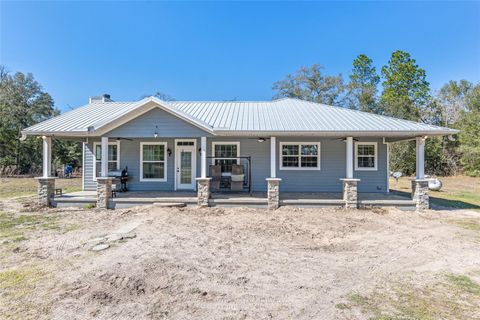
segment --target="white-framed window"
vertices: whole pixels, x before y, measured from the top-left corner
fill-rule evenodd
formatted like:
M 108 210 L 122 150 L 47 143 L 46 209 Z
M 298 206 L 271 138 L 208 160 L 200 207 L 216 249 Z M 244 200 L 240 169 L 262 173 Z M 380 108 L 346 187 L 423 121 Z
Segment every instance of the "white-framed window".
M 232 164 L 240 164 L 240 159 L 235 157 L 240 157 L 240 142 L 212 142 L 212 165 L 221 165 L 221 172 L 232 172 Z
M 108 171 L 116 170 L 120 170 L 120 141 L 119 140 L 108 143 Z M 94 178 L 101 177 L 101 142 L 94 142 L 94 155 L 95 159 L 94 164 Z
M 280 170 L 320 170 L 320 142 L 280 142 Z
M 377 142 L 355 142 L 355 170 L 360 171 L 377 171 Z
M 140 181 L 149 182 L 147 181 L 158 182 L 163 182 L 167 181 L 167 142 L 140 142 Z

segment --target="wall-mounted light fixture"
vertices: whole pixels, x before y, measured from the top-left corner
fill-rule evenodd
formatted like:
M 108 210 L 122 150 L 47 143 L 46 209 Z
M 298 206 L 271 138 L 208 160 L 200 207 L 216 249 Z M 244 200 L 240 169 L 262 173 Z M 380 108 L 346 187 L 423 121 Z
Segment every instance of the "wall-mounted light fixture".
M 154 138 L 156 138 L 158 137 L 158 126 L 155 127 Z
M 257 140 L 258 142 L 262 143 L 266 141 L 266 139 L 264 138 L 259 137 Z
M 171 156 L 172 152 L 170 148 L 168 148 L 167 151 L 168 156 Z

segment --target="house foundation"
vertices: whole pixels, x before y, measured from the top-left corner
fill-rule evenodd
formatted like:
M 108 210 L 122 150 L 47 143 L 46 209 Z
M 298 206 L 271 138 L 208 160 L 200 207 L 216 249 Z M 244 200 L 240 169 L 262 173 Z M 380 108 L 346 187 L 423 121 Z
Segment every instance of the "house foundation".
M 40 178 L 36 178 L 38 182 L 38 199 L 37 201 L 39 205 L 46 206 L 51 206 L 54 195 L 55 189 L 55 177 L 38 177 Z
M 280 204 L 280 193 L 279 186 L 282 179 L 280 178 L 268 178 L 266 179 L 267 183 L 267 199 L 268 209 L 274 209 L 272 210 L 279 208 Z
M 429 207 L 428 182 L 428 180 L 424 179 L 416 179 L 412 180 L 412 199 L 415 203 L 417 212 L 418 211 L 423 211 L 430 208 Z
M 211 178 L 197 178 L 197 202 L 199 206 L 204 207 L 208 207 L 209 205 L 210 193 L 211 195 L 210 186 Z
M 348 209 L 357 209 L 358 207 L 358 183 L 361 179 L 341 179 L 343 183 L 343 199 L 345 202 L 345 208 Z

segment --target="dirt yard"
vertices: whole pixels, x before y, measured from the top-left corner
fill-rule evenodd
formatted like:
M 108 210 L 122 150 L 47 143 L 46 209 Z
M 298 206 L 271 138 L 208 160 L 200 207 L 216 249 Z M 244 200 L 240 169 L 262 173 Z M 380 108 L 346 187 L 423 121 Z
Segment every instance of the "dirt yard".
M 40 209 L 25 202 L 3 201 L 0 218 L 0 318 L 13 319 L 319 319 L 480 319 L 480 213 L 476 211 L 431 211 L 421 214 L 390 209 L 350 211 L 327 209 L 297 209 L 285 207 L 272 212 L 262 209 L 230 208 L 171 208 L 143 207 L 111 211 L 90 209 Z

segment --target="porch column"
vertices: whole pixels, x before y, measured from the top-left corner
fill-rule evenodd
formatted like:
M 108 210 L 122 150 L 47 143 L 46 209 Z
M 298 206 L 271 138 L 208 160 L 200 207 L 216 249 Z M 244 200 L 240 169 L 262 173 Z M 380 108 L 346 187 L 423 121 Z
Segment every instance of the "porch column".
M 112 197 L 112 185 L 114 178 L 108 176 L 108 137 L 101 137 L 101 177 L 97 177 L 97 208 L 102 209 L 107 209 L 111 207 L 110 201 Z
M 108 177 L 108 137 L 101 137 L 101 177 Z
M 272 178 L 276 178 L 276 137 L 271 137 L 270 140 L 270 177 Z
M 353 179 L 353 137 L 347 137 L 346 140 L 346 178 L 349 179 Z
M 38 204 L 45 206 L 51 206 L 54 195 L 55 187 L 55 179 L 57 178 L 51 176 L 51 156 L 52 138 L 50 137 L 43 136 L 43 160 L 42 177 L 36 178 L 38 182 Z
M 421 211 L 425 210 L 429 208 L 428 182 L 425 178 L 424 170 L 425 154 L 425 137 L 416 137 L 416 178 L 412 182 L 412 199 L 415 202 L 417 211 Z
M 353 167 L 354 165 L 353 160 L 354 158 L 353 137 L 346 137 L 346 178 L 340 180 L 342 181 L 343 199 L 345 202 L 345 208 L 349 209 L 354 208 L 358 208 L 358 183 L 361 179 L 353 179 Z
M 201 137 L 201 152 L 200 150 L 201 156 L 201 178 L 206 178 L 207 176 L 207 138 L 205 137 Z

